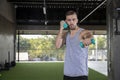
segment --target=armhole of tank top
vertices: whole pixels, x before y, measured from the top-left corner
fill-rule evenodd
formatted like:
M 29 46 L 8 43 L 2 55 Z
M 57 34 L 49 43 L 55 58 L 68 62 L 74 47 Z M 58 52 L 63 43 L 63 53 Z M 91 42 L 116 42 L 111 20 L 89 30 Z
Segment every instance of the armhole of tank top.
M 67 31 L 65 35 L 65 43 L 66 45 L 67 38 L 69 34 L 69 31 Z
M 78 40 L 79 38 L 79 43 L 80 41 L 80 33 L 84 30 L 86 29 L 80 28 L 79 35 L 78 33 L 79 37 Z

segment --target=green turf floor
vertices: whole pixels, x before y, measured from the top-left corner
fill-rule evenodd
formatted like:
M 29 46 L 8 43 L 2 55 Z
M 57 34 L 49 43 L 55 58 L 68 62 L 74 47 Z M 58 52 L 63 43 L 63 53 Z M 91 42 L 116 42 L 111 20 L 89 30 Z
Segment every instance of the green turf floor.
M 44 63 L 17 63 L 15 67 L 10 68 L 10 70 L 8 71 L 2 71 L 1 74 L 0 80 L 63 80 L 63 62 L 46 62 Z M 107 80 L 107 77 L 91 69 L 89 69 L 89 80 Z

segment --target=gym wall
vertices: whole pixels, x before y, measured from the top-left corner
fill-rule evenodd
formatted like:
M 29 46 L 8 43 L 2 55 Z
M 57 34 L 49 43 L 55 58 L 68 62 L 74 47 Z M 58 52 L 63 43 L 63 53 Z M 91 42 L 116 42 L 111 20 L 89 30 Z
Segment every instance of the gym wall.
M 10 5 L 7 1 L 6 3 L 7 0 L 0 0 L 0 65 L 1 63 L 3 68 L 4 67 L 5 61 L 10 63 L 10 62 L 15 60 L 14 57 L 15 59 L 14 55 L 15 57 L 14 53 L 15 55 L 15 16 L 14 18 L 15 14 L 15 10 L 12 10 L 15 8 L 11 8 L 14 6 Z

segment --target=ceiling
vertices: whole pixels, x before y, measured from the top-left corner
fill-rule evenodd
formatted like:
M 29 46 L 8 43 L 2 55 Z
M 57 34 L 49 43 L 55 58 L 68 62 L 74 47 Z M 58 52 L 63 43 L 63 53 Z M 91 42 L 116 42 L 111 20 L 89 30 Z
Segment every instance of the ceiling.
M 101 6 L 94 11 L 95 12 L 91 13 L 93 10 L 101 4 L 101 3 L 106 0 L 8 0 L 8 2 L 13 3 L 16 10 L 16 15 L 17 29 L 26 30 L 32 30 L 32 28 L 29 28 L 29 25 L 34 27 L 34 26 L 38 25 L 46 27 L 41 29 L 45 30 L 44 29 L 50 30 L 52 25 L 57 26 L 51 29 L 53 30 L 57 30 L 59 29 L 58 27 L 60 20 L 64 20 L 65 19 L 65 15 L 66 11 L 71 10 L 73 10 L 77 12 L 78 13 L 78 17 L 79 21 L 80 21 L 84 18 L 86 19 L 84 19 L 81 23 L 79 22 L 80 25 L 96 25 L 95 30 L 106 30 L 106 26 L 105 28 L 106 22 L 106 2 Z M 102 28 L 98 28 L 97 26 L 99 26 L 102 25 Z M 22 26 L 22 28 L 19 28 L 19 26 Z M 87 15 L 89 15 L 87 18 L 86 17 Z M 40 29 L 38 28 L 33 28 L 36 29 Z M 90 13 L 92 14 L 90 15 L 88 14 L 91 14 Z

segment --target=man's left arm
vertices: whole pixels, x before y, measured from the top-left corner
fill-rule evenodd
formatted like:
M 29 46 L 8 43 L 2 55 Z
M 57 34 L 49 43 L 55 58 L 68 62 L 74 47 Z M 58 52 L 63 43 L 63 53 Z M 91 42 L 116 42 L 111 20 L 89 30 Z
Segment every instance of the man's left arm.
M 83 30 L 80 34 L 79 38 L 81 42 L 82 42 L 84 46 L 88 46 L 92 43 L 91 40 L 93 39 L 93 35 L 91 31 L 87 30 Z

